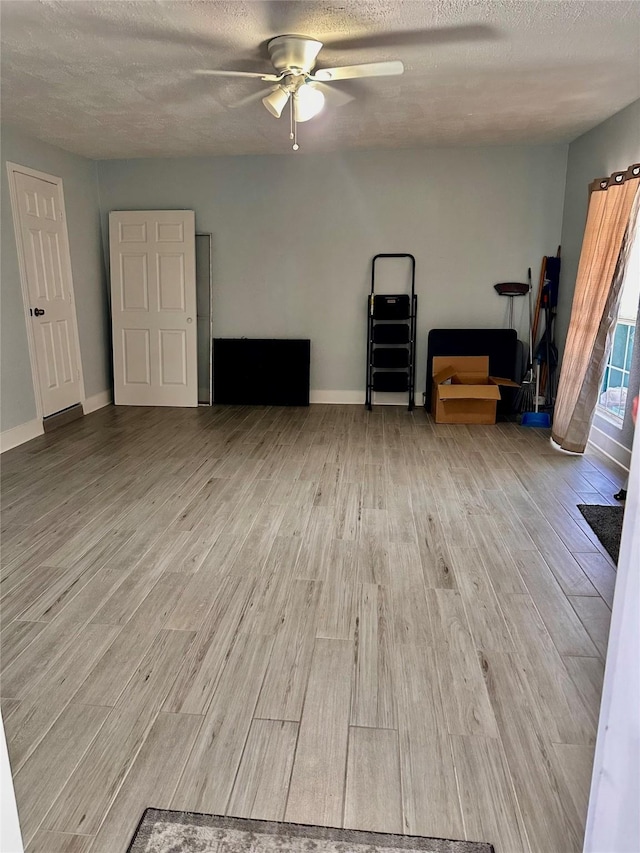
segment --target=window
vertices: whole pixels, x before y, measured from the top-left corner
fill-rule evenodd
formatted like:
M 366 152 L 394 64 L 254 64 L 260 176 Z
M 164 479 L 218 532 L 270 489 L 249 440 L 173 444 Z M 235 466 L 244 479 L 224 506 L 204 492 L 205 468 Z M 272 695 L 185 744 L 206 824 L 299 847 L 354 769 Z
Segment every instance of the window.
M 598 404 L 599 411 L 606 414 L 621 423 L 625 414 L 631 364 L 636 328 L 636 321 L 640 296 L 640 240 L 635 238 L 625 275 L 617 321 L 614 331 L 612 347 L 605 371 Z
M 625 414 L 627 394 L 629 383 L 629 375 L 635 330 L 635 323 L 619 317 L 615 328 L 613 344 L 605 372 L 599 402 L 600 407 L 610 414 L 622 420 Z

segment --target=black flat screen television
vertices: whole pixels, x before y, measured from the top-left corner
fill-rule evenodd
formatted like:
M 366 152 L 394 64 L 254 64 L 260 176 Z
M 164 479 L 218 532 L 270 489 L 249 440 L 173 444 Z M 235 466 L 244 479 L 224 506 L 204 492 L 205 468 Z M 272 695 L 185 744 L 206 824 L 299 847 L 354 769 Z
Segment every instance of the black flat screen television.
M 310 339 L 286 339 L 214 338 L 213 343 L 213 403 L 243 405 L 309 406 Z

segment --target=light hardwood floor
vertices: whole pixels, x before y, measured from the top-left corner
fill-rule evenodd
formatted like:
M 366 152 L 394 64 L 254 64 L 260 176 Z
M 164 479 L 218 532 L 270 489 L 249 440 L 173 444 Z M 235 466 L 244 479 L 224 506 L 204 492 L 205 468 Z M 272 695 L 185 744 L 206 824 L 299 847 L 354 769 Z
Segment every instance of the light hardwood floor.
M 150 806 L 494 842 L 497 853 L 570 853 L 581 848 L 615 569 L 577 510 L 576 503 L 611 503 L 620 478 L 596 457 L 574 458 L 553 452 L 546 433 L 505 424 L 485 427 L 435 426 L 422 410 L 311 405 L 308 409 L 230 407 L 189 410 L 108 407 L 2 456 L 2 705 L 22 826 L 29 853 L 116 853 L 124 851 L 143 810 Z

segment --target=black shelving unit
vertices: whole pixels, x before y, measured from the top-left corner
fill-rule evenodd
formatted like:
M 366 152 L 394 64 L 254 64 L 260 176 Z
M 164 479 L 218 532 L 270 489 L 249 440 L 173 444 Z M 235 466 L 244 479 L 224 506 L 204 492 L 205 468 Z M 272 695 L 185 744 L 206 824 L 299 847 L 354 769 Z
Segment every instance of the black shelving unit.
M 415 256 L 405 253 L 377 254 L 372 261 L 371 290 L 368 301 L 367 371 L 366 406 L 371 411 L 373 392 L 386 391 L 409 393 L 408 406 L 410 412 L 414 407 L 415 371 L 415 349 L 417 298 L 415 291 Z M 376 261 L 389 258 L 409 259 L 411 263 L 411 288 L 409 294 L 376 294 L 375 289 Z

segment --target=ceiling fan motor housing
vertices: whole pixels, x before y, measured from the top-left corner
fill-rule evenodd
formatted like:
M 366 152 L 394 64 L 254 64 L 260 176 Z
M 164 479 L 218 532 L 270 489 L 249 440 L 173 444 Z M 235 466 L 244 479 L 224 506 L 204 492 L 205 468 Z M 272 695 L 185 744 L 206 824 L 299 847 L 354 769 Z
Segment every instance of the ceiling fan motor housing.
M 322 47 L 322 43 L 309 37 L 297 35 L 283 35 L 272 39 L 268 44 L 268 50 L 272 63 L 278 72 L 282 72 L 295 69 L 308 74 L 314 66 L 318 54 Z

